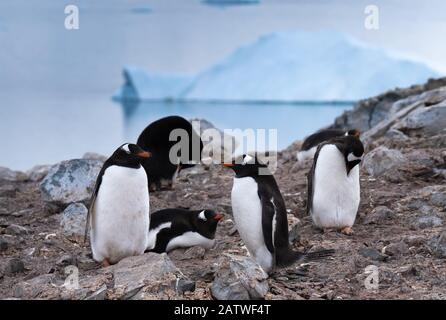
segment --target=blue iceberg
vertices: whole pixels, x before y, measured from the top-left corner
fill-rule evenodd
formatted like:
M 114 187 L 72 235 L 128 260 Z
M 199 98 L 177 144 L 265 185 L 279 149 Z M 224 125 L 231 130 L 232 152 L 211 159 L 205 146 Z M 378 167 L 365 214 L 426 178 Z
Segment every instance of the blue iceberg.
M 365 45 L 340 33 L 328 32 L 309 33 L 305 32 L 280 32 L 263 36 L 253 43 L 239 48 L 222 61 L 193 77 L 170 77 L 152 76 L 136 68 L 124 70 L 126 82 L 117 96 L 123 98 L 137 98 L 141 100 L 165 99 L 198 101 L 249 102 L 352 101 L 376 95 L 396 87 L 404 87 L 423 82 L 430 78 L 441 76 L 422 63 L 394 56 L 383 50 Z

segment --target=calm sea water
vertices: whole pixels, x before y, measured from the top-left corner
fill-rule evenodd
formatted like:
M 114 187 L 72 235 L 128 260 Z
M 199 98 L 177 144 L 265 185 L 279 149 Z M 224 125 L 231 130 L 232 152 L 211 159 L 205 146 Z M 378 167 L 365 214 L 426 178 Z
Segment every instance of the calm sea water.
M 80 157 L 86 152 L 90 151 L 108 155 L 121 143 L 136 141 L 139 134 L 150 122 L 168 115 L 180 115 L 188 119 L 195 118 L 203 118 L 209 120 L 217 127 L 223 129 L 277 129 L 279 149 L 285 148 L 291 143 L 322 127 L 332 123 L 333 119 L 351 106 L 347 105 L 321 105 L 253 104 L 170 103 L 156 102 L 125 105 L 112 101 L 110 97 L 94 95 L 72 96 L 59 94 L 47 96 L 3 97 L 2 104 L 0 111 L 0 147 L 1 151 L 0 166 L 23 170 L 27 169 L 37 164 L 49 164 L 66 159 Z

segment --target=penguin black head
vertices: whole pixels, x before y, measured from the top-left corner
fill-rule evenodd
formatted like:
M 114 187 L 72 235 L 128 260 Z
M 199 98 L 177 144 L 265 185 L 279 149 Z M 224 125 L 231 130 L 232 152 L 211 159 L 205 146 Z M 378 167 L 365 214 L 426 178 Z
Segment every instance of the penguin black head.
M 356 129 L 351 129 L 353 130 L 348 130 L 346 133 L 346 135 L 353 136 L 359 138 L 360 136 L 360 131 Z
M 333 142 L 341 152 L 344 156 L 346 165 L 347 176 L 351 170 L 362 161 L 362 159 L 364 152 L 364 147 L 361 141 L 356 136 L 348 135 L 334 139 L 333 138 Z
M 135 144 L 125 143 L 118 148 L 112 155 L 108 160 L 111 165 L 115 165 L 127 167 L 137 168 L 141 165 L 141 161 L 150 157 L 151 157 L 151 153 L 143 150 L 139 146 Z
M 216 213 L 215 211 L 206 209 L 207 210 L 197 211 L 196 215 L 194 218 L 194 222 L 197 228 L 201 234 L 210 236 L 212 238 L 214 237 L 218 222 L 224 217 L 224 215 L 220 213 Z
M 256 156 L 246 155 L 245 154 L 242 156 L 237 158 L 231 163 L 224 163 L 223 166 L 230 168 L 235 172 L 238 178 L 250 176 L 252 177 L 257 176 L 263 174 L 269 174 L 268 166 L 262 163 L 258 160 Z

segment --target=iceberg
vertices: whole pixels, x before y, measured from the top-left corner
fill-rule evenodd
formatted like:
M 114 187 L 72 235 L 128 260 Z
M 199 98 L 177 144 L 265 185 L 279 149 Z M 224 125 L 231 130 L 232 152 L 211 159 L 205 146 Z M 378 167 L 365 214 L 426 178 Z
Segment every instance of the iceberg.
M 262 36 L 255 42 L 237 49 L 222 61 L 191 78 L 150 76 L 137 69 L 125 72 L 126 82 L 121 92 L 121 96 L 138 96 L 141 100 L 150 99 L 167 99 L 193 101 L 251 102 L 299 102 L 312 101 L 317 102 L 354 101 L 375 95 L 397 87 L 404 87 L 423 82 L 430 78 L 441 76 L 436 72 L 420 62 L 410 60 L 393 55 L 384 50 L 365 45 L 343 34 L 334 32 L 280 32 Z
M 177 100 L 190 84 L 195 77 L 183 76 L 157 75 L 153 75 L 138 67 L 128 66 L 123 69 L 124 85 L 115 92 L 112 99 L 119 100 L 153 100 L 157 101 L 164 100 Z

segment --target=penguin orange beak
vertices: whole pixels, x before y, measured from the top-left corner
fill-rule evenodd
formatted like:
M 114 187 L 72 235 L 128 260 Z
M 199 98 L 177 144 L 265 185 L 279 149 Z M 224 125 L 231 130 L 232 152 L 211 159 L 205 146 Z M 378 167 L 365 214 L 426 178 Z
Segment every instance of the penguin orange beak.
M 223 163 L 223 166 L 226 167 L 230 168 L 234 166 L 234 164 L 230 163 Z
M 149 158 L 153 155 L 151 153 L 146 151 L 143 151 L 136 154 L 136 155 L 141 158 Z
M 222 219 L 224 216 L 224 214 L 218 213 L 214 216 L 214 219 L 218 221 Z

